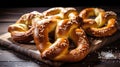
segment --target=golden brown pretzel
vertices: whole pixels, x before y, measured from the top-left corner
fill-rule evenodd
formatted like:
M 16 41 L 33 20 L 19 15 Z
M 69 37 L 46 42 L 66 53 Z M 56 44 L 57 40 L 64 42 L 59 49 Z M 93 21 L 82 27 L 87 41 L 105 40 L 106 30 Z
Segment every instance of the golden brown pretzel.
M 44 16 L 40 13 L 36 11 L 35 11 L 28 13 L 21 16 L 19 20 L 17 20 L 15 24 L 10 25 L 8 28 L 8 32 L 12 33 L 11 34 L 12 39 L 17 42 L 26 42 L 26 43 L 32 40 L 33 40 L 33 31 L 34 27 L 32 26 L 34 26 L 34 22 L 43 17 Z
M 81 25 L 84 30 L 89 34 L 93 36 L 100 37 L 110 36 L 115 33 L 117 29 L 116 24 L 116 18 L 117 16 L 115 15 L 117 14 L 112 11 L 104 11 L 103 9 L 97 8 L 85 8 L 87 9 L 83 9 L 80 13 L 79 15 L 83 20 L 83 21 L 82 25 Z M 92 16 L 96 16 L 94 19 L 89 17 Z
M 78 13 L 75 8 L 71 8 L 55 7 L 57 8 L 52 8 L 42 13 L 37 12 L 33 12 L 26 14 L 23 15 L 15 24 L 11 25 L 8 27 L 8 31 L 11 33 L 12 39 L 16 41 L 17 42 L 28 42 L 32 40 L 34 36 L 34 39 L 35 43 L 41 54 L 41 57 L 47 59 L 53 60 L 55 61 L 72 62 L 76 62 L 81 60 L 86 57 L 89 52 L 89 43 L 85 33 L 84 30 L 89 34 L 98 37 L 109 36 L 115 33 L 117 29 L 116 26 L 116 15 L 114 12 L 110 11 L 106 12 L 102 9 L 96 8 L 88 8 L 80 12 L 79 16 L 78 17 Z M 82 20 L 79 18 L 82 18 L 83 19 L 82 28 L 80 26 L 79 20 Z M 71 41 L 73 41 L 75 48 L 71 48 Z M 95 16 L 93 15 L 98 16 L 94 19 L 90 19 L 90 16 Z
M 59 21 L 55 19 L 45 19 L 41 21 L 36 22 L 38 23 L 37 26 L 34 31 L 34 40 L 36 44 L 37 47 L 41 53 L 43 59 L 44 58 L 45 58 L 56 61 L 71 62 L 75 62 L 79 61 L 84 58 L 85 58 L 88 53 L 89 48 L 89 44 L 86 36 L 84 32 L 81 28 L 77 27 L 79 26 L 77 22 L 69 21 L 69 19 L 61 20 Z M 55 30 L 55 39 L 54 43 L 51 43 L 49 40 L 48 34 L 53 31 Z M 69 40 L 67 39 L 70 38 L 75 44 L 76 48 L 71 50 L 69 50 L 70 44 Z
M 44 16 L 47 18 L 51 18 L 62 19 L 63 18 L 63 14 L 64 8 L 62 7 L 53 7 L 55 8 L 51 8 L 43 12 Z
M 75 18 L 76 14 L 75 11 L 69 10 L 67 8 L 66 12 L 63 13 L 64 18 L 58 20 L 58 18 L 56 19 L 57 18 L 47 19 L 41 20 L 36 22 L 36 26 L 34 32 L 34 40 L 38 49 L 39 49 L 42 58 L 48 59 L 56 61 L 71 62 L 76 62 L 81 60 L 86 57 L 87 53 L 88 55 L 89 47 L 89 43 L 87 39 L 86 35 L 83 30 L 79 27 L 79 24 L 76 19 L 75 21 L 76 16 Z M 51 33 L 51 32 L 55 33 L 55 35 L 53 34 L 50 35 L 55 36 L 54 38 L 55 40 L 54 42 L 50 42 L 49 33 Z M 69 39 L 70 39 L 74 42 L 75 46 L 75 48 L 74 49 L 70 49 L 70 44 L 71 46 Z M 68 14 L 72 14 L 72 11 L 74 15 L 70 15 Z
M 71 7 L 64 8 L 62 7 L 53 7 L 55 8 L 51 8 L 43 12 L 43 13 L 46 17 L 47 18 L 52 18 L 56 19 L 54 18 L 59 19 L 69 19 L 67 18 L 71 19 L 69 18 L 73 19 L 77 17 L 78 13 L 76 9 Z

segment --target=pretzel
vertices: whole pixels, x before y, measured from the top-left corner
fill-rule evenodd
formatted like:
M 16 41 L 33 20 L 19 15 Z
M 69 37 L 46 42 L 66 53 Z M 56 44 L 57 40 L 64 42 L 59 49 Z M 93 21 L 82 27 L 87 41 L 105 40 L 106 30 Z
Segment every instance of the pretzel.
M 12 39 L 17 42 L 23 42 L 27 43 L 34 39 L 34 41 L 38 50 L 39 50 L 41 54 L 40 54 L 43 59 L 47 59 L 55 61 L 70 62 L 77 62 L 85 58 L 88 54 L 90 49 L 89 42 L 87 38 L 86 33 L 97 37 L 103 37 L 113 35 L 117 30 L 116 13 L 115 13 L 112 11 L 106 11 L 102 9 L 98 8 L 87 8 L 83 10 L 78 14 L 77 10 L 74 8 L 68 7 L 70 8 L 57 7 L 46 10 L 42 13 L 35 11 L 22 15 L 18 21 L 14 24 L 9 26 L 8 28 L 8 32 L 12 33 L 11 34 Z M 95 18 L 91 18 L 91 16 L 96 16 Z M 74 47 L 70 47 L 74 45 Z M 85 33 L 84 31 L 85 29 Z
M 117 30 L 117 28 L 116 23 L 117 25 L 116 18 L 117 20 L 116 15 L 116 13 L 112 11 L 106 11 L 100 8 L 87 8 L 85 9 L 84 9 L 80 12 L 79 16 L 83 19 L 83 21 L 82 25 L 81 25 L 83 29 L 87 32 L 87 34 L 97 37 L 101 37 L 110 36 L 114 34 Z M 89 18 L 92 16 L 97 16 L 94 18 Z
M 43 12 L 44 16 L 47 18 L 51 18 L 62 19 L 63 18 L 63 14 L 64 8 L 62 7 L 54 7 L 56 8 L 51 8 Z
M 11 34 L 12 39 L 17 42 L 22 42 L 20 43 L 24 42 L 27 43 L 31 41 L 32 39 L 33 41 L 33 36 L 34 22 L 38 20 L 36 19 L 39 19 L 43 17 L 44 16 L 40 13 L 36 11 L 34 11 L 29 13 L 28 13 L 21 16 L 19 20 L 17 20 L 15 24 L 10 25 L 8 28 L 8 32 L 12 33 Z
M 50 18 L 59 19 L 69 19 L 67 18 L 71 19 L 69 18 L 73 19 L 77 17 L 78 13 L 76 9 L 71 7 L 64 8 L 62 7 L 53 7 L 55 8 L 51 8 L 43 12 L 44 16 L 46 16 L 46 18 Z
M 38 48 L 41 54 L 41 57 L 45 59 L 48 59 L 56 61 L 69 62 L 76 62 L 81 60 L 87 56 L 89 49 L 89 43 L 86 36 L 85 32 L 79 27 L 79 23 L 75 19 L 76 13 L 74 11 L 66 9 L 63 9 L 67 11 L 65 12 L 64 10 L 63 16 L 64 17 L 60 19 L 55 17 L 51 19 L 49 18 L 47 18 L 43 20 L 37 21 L 36 24 L 34 31 L 34 40 L 36 44 L 37 48 L 37 50 Z M 70 49 L 71 44 L 70 43 L 69 39 L 70 39 L 74 42 L 75 46 L 75 48 Z M 48 34 L 52 32 L 56 34 L 51 34 L 51 37 L 52 35 L 54 40 L 55 41 L 51 42 L 49 37 L 50 35 Z M 49 13 L 47 16 L 51 15 L 51 13 L 52 12 L 48 12 Z M 70 14 L 72 13 L 72 11 L 74 15 L 68 15 Z

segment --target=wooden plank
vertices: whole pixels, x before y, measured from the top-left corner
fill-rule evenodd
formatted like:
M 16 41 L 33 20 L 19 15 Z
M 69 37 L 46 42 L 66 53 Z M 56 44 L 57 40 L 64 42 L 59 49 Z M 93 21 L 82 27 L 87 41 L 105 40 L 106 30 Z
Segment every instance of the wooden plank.
M 26 13 L 34 11 L 37 11 L 42 12 L 52 7 L 37 7 L 39 8 L 35 7 L 37 8 L 33 7 L 34 8 L 30 7 L 32 8 L 6 8 L 8 9 L 2 8 L 0 10 L 0 22 L 10 22 L 10 21 L 14 22 L 20 18 L 20 16 L 21 16 Z M 103 6 L 98 6 L 98 8 L 102 8 L 106 10 L 107 12 L 108 10 L 112 11 L 116 12 L 116 13 L 118 17 L 119 20 L 120 18 L 120 12 L 119 14 L 120 9 L 117 7 L 111 7 L 111 8 Z M 87 8 L 85 7 L 73 7 L 76 8 L 79 13 L 82 9 Z
M 0 36 L 0 45 L 3 46 L 8 47 L 6 48 L 13 49 L 15 51 L 28 56 L 35 59 L 45 63 L 49 65 L 56 66 L 58 66 L 62 64 L 61 62 L 54 62 L 49 60 L 45 60 L 40 57 L 40 54 L 36 48 L 35 44 L 32 43 L 26 44 L 17 43 L 11 40 L 11 38 L 10 33 L 7 33 Z
M 14 24 L 12 23 L 6 23 L 0 22 L 0 34 L 4 34 L 5 33 L 9 31 L 7 30 L 9 25 Z
M 7 33 L 0 36 L 0 45 L 5 46 L 8 48 L 12 49 L 16 51 L 27 55 L 35 59 L 48 64 L 53 65 L 57 65 L 55 64 L 60 65 L 62 64 L 58 62 L 52 62 L 49 60 L 45 60 L 40 57 L 40 53 L 38 52 L 34 43 L 27 44 L 23 44 L 17 43 L 11 40 L 11 38 L 10 33 Z M 101 38 L 103 39 L 99 38 L 96 38 L 96 39 L 89 37 L 90 43 L 91 41 L 91 46 L 90 53 L 105 45 L 109 44 L 116 40 L 120 37 L 120 33 L 119 35 L 120 31 L 118 31 L 114 36 L 106 38 Z M 98 41 L 99 41 L 99 43 L 95 43 Z
M 18 61 L 24 62 L 26 60 L 27 61 L 27 58 L 25 56 L 22 56 L 22 54 L 21 55 L 19 54 L 19 57 L 15 57 L 18 56 L 18 54 L 10 50 L 0 50 L 0 62 L 3 62 L 4 61 L 4 62 L 16 61 L 17 62 Z M 22 59 L 21 58 L 24 58 L 24 60 Z M 20 57 L 22 57 L 20 58 Z
M 20 62 L 9 61 L 7 62 L 0 62 L 0 67 L 50 67 L 47 65 L 43 64 L 39 64 L 35 63 L 32 61 L 27 62 L 27 61 L 22 62 L 18 61 Z
M 92 48 L 90 52 L 94 51 L 94 52 L 88 55 L 82 62 L 81 64 L 81 61 L 77 63 L 67 63 L 69 64 L 65 63 L 69 66 L 73 65 L 72 64 L 76 66 L 82 66 L 82 64 L 84 64 L 83 66 L 87 64 L 87 66 L 91 65 L 95 65 L 93 64 L 97 61 L 98 62 L 100 61 L 102 63 L 108 63 L 106 62 L 110 63 L 114 61 L 114 63 L 118 63 L 120 62 L 119 58 L 120 60 L 120 45 L 119 47 L 118 45 L 114 46 L 112 45 L 114 44 L 111 45 L 110 44 L 120 38 L 120 30 L 118 30 L 117 34 L 114 35 L 114 36 L 106 38 L 93 38 L 89 37 L 89 39 L 92 45 L 91 44 L 91 48 Z M 17 52 L 21 52 L 19 53 L 24 54 L 38 60 L 39 59 L 40 59 L 39 61 L 47 63 L 46 62 L 46 61 L 41 60 L 41 59 L 38 53 L 36 53 L 36 49 L 35 44 L 21 44 L 13 42 L 10 37 L 9 33 L 7 33 L 0 36 L 1 42 L 0 40 L 0 45 L 5 46 L 8 48 L 9 48 L 16 51 Z M 19 12 L 23 12 L 24 13 L 30 10 L 36 10 L 37 9 L 32 9 L 28 8 L 29 9 L 24 8 L 26 9 L 20 8 L 17 9 L 15 8 L 12 9 L 8 9 L 5 11 L 9 11 L 3 14 L 7 14 L 3 16 L 5 17 L 3 18 L 8 18 L 7 20 L 2 18 L 4 20 L 1 20 L 6 22 L 8 21 L 13 22 L 17 19 L 14 20 L 14 18 L 16 18 L 16 16 L 18 17 L 20 15 Z M 7 27 L 5 27 L 0 28 L 2 29 L 1 31 L 3 34 L 2 30 L 3 31 L 6 32 L 7 32 L 7 31 Z M 3 53 L 6 55 L 10 55 L 14 57 L 15 56 L 14 54 L 10 53 L 6 54 L 8 53 Z M 4 63 L 3 62 L 0 62 L 1 65 L 2 63 L 5 64 L 7 61 L 7 57 L 6 60 Z M 8 15 L 11 16 L 9 15 L 15 16 L 11 18 L 10 17 L 9 19 Z M 7 26 L 4 24 L 0 24 L 0 26 Z M 98 41 L 100 41 L 99 44 L 94 44 Z M 49 61 L 51 62 L 47 64 L 53 64 L 54 62 Z M 104 48 L 97 51 L 95 50 L 98 49 L 100 48 Z M 76 8 L 80 10 L 81 9 L 83 8 Z M 119 12 L 117 11 L 119 10 L 115 9 L 116 12 Z M 16 14 L 15 15 L 12 13 L 16 12 Z M 38 10 L 40 9 L 38 7 L 37 10 L 42 11 L 40 10 Z M 19 50 L 16 50 L 16 48 L 19 48 Z M 12 62 L 12 60 L 14 61 L 14 59 L 15 58 L 11 59 Z M 13 65 L 15 63 L 17 62 L 14 62 L 13 61 Z M 16 11 L 18 10 L 18 15 Z M 120 44 L 119 41 L 118 42 L 117 40 L 118 44 Z M 110 45 L 110 46 L 104 46 L 106 45 Z M 2 56 L 1 58 L 5 55 L 0 55 Z M 109 50 L 112 50 L 110 53 Z M 7 25 L 13 24 L 11 23 Z M 4 30 L 4 28 L 6 29 L 5 31 Z M 106 56 L 111 55 L 108 57 Z M 116 52 L 113 51 L 117 50 L 116 51 Z M 3 59 L 2 59 L 3 61 L 5 60 Z M 15 61 L 17 61 L 16 58 Z M 18 63 L 16 64 L 19 64 L 19 61 Z M 45 10 L 44 8 L 43 11 Z M 24 62 L 23 64 L 25 65 Z M 10 13 L 8 12 L 10 11 Z M 118 47 L 116 47 L 116 46 L 118 46 Z M 12 64 L 11 62 L 10 65 L 11 64 Z M 14 21 L 11 21 L 12 20 Z M 3 43 L 4 42 L 6 43 Z M 58 64 L 59 66 L 59 63 Z

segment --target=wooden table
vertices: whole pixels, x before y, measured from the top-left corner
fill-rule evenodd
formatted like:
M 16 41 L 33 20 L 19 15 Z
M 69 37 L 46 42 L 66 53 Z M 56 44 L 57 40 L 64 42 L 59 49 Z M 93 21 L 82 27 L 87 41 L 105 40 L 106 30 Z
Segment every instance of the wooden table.
M 112 43 L 109 45 L 102 47 L 104 48 L 99 49 L 97 53 L 95 52 L 91 54 L 88 55 L 84 60 L 79 62 L 80 63 L 70 63 L 62 65 L 62 67 L 81 67 L 79 66 L 84 67 L 120 67 L 120 39 L 118 39 L 118 40 L 113 43 Z M 2 46 L 0 46 L 0 67 L 49 67 L 49 66 L 41 62 L 35 60 L 29 57 L 16 52 L 10 49 L 8 49 Z M 34 8 L 36 7 L 32 8 L 32 7 L 30 8 L 0 8 L 0 34 L 3 34 L 7 32 L 7 27 L 11 24 L 15 23 L 15 22 L 19 17 L 25 13 L 33 11 L 37 11 L 42 12 L 47 9 L 51 7 L 40 7 Z M 120 19 L 120 11 L 119 7 L 106 7 L 102 6 L 100 7 L 106 10 L 110 10 L 115 11 L 118 15 L 118 19 Z M 79 11 L 84 8 L 87 8 L 85 7 L 76 7 L 78 10 Z M 107 59 L 101 56 L 105 55 L 107 57 L 108 54 L 110 56 L 107 58 Z M 113 59 L 109 59 L 109 58 L 110 57 L 114 58 Z

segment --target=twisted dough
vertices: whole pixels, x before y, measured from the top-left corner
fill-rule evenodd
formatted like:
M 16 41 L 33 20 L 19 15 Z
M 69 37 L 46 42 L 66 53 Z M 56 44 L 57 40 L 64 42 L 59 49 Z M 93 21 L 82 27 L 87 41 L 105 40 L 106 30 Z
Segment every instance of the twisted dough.
M 55 11 L 55 12 L 52 10 L 53 13 L 49 12 L 47 13 L 51 13 L 45 16 L 50 16 L 52 14 L 54 16 L 61 17 L 62 14 L 62 18 L 57 18 L 47 19 L 49 18 L 36 22 L 36 26 L 34 32 L 34 40 L 38 49 L 39 49 L 42 58 L 48 59 L 56 61 L 71 62 L 76 62 L 81 60 L 86 57 L 87 53 L 88 55 L 89 48 L 89 44 L 86 36 L 83 30 L 79 27 L 79 23 L 75 19 L 75 17 L 79 15 L 76 15 L 77 11 L 76 12 L 71 10 L 65 9 L 64 10 L 64 11 L 60 16 L 56 14 L 56 10 Z M 52 43 L 50 42 L 49 37 L 49 33 L 55 31 L 55 41 Z M 71 44 L 70 45 L 69 39 L 71 39 L 74 43 L 76 47 L 77 48 L 71 49 L 69 49 Z M 73 15 L 68 15 L 71 14 Z M 53 7 L 52 9 L 54 9 Z M 53 14 L 54 12 L 55 14 Z M 53 35 L 54 37 L 54 34 Z
M 115 12 L 111 11 L 106 11 L 106 13 L 103 9 L 97 8 L 85 8 L 87 9 L 83 9 L 80 13 L 79 15 L 82 19 L 83 17 L 83 21 L 82 25 L 81 25 L 84 30 L 89 34 L 93 36 L 100 37 L 110 36 L 114 34 L 117 30 L 116 23 L 116 17 L 117 17 Z M 91 18 L 91 16 L 97 16 L 95 18 Z
M 12 39 L 17 42 L 30 42 L 34 37 L 34 41 L 38 50 L 40 51 L 42 59 L 43 58 L 48 59 L 56 61 L 71 62 L 76 62 L 81 60 L 86 57 L 89 52 L 89 42 L 87 38 L 85 33 L 98 37 L 109 36 L 113 34 L 117 31 L 116 22 L 116 15 L 114 12 L 110 11 L 106 11 L 106 13 L 103 9 L 97 8 L 87 8 L 83 10 L 78 14 L 77 10 L 75 8 L 71 8 L 55 7 L 57 8 L 52 8 L 47 10 L 42 13 L 37 12 L 33 12 L 22 15 L 18 21 L 14 24 L 9 26 L 8 28 L 8 32 L 12 33 L 11 34 Z M 96 16 L 95 19 L 90 17 L 92 16 Z M 74 46 L 76 47 L 72 48 L 69 46 L 76 45 Z M 74 43 L 74 44 L 71 43 L 71 41 Z M 85 29 L 85 32 L 84 31 Z
M 26 43 L 32 40 L 33 40 L 33 32 L 34 26 L 34 22 L 38 20 L 37 19 L 41 18 L 44 16 L 42 14 L 36 11 L 35 11 L 28 13 L 21 16 L 19 20 L 18 19 L 16 23 L 9 26 L 8 28 L 8 32 L 12 33 L 11 34 L 12 39 L 17 42 L 26 42 Z
M 51 8 L 43 12 L 44 16 L 46 16 L 46 18 L 60 19 L 62 20 L 63 19 L 69 19 L 67 18 L 71 19 L 74 19 L 79 16 L 77 16 L 78 14 L 78 13 L 75 8 L 67 7 L 68 8 L 58 7 L 53 7 L 55 8 Z

